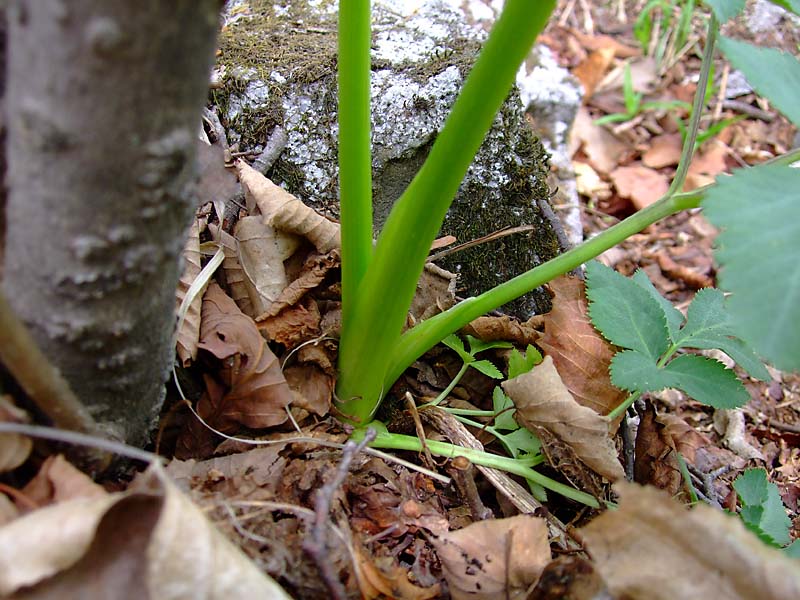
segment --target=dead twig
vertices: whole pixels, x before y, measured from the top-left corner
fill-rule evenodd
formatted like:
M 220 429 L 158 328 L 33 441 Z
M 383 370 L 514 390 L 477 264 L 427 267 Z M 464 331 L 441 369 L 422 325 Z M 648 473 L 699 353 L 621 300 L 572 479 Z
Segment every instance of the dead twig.
M 438 252 L 428 257 L 428 262 L 434 262 L 452 254 L 465 250 L 469 248 L 493 241 L 514 234 L 528 232 L 536 228 L 532 225 L 522 225 L 515 227 L 508 227 L 469 241 Z
M 328 521 L 335 494 L 348 475 L 350 466 L 355 456 L 359 453 L 376 437 L 375 429 L 369 428 L 365 434 L 363 440 L 357 444 L 349 440 L 344 446 L 341 460 L 332 479 L 316 492 L 314 504 L 314 518 L 310 531 L 310 535 L 304 540 L 302 545 L 303 549 L 317 566 L 323 580 L 330 591 L 332 597 L 336 600 L 343 600 L 347 598 L 347 592 L 329 560 Z
M 448 471 L 456 485 L 461 495 L 467 503 L 474 520 L 485 520 L 493 517 L 492 511 L 484 505 L 478 491 L 474 478 L 474 471 L 472 463 L 466 457 L 458 456 L 451 461 Z

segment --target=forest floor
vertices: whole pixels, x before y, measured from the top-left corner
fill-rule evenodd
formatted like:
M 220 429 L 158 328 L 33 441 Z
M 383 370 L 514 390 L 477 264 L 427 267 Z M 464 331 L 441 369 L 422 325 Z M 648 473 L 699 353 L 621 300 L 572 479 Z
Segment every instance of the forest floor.
M 688 597 L 717 597 L 720 589 L 741 590 L 762 577 L 780 578 L 752 540 L 740 541 L 738 530 L 716 538 L 716 509 L 684 511 L 669 495 L 688 504 L 691 490 L 721 509 L 738 510 L 733 481 L 748 467 L 764 467 L 791 519 L 792 538 L 800 536 L 800 377 L 770 369 L 771 381 L 756 381 L 736 367 L 752 399 L 742 410 L 715 411 L 671 389 L 644 397 L 624 432 L 611 438 L 617 470 L 623 462 L 635 481 L 668 491 L 662 496 L 634 490 L 622 493 L 626 523 L 550 491 L 542 504 L 518 478 L 420 452 L 398 451 L 387 457 L 362 446 L 342 448 L 350 431 L 331 416 L 338 312 L 338 253 L 307 248 L 285 262 L 288 287 L 268 312 L 237 306 L 248 293 L 230 283 L 248 273 L 244 257 L 224 256 L 229 296 L 212 283 L 201 308 L 185 317 L 200 336 L 200 357 L 178 375 L 183 392 L 195 404 L 191 412 L 173 385 L 153 450 L 169 458 L 166 472 L 228 539 L 295 598 L 608 598 L 609 572 L 655 578 L 662 571 L 686 573 Z M 701 19 L 696 17 L 679 43 L 663 19 L 650 34 L 651 46 L 644 51 L 632 28 L 645 3 L 638 0 L 599 3 L 562 0 L 542 40 L 587 91 L 571 134 L 572 163 L 577 175 L 584 237 L 594 235 L 654 201 L 666 191 L 682 150 L 679 122 L 688 112 L 665 103 L 692 100 L 701 63 L 696 42 L 704 37 Z M 46 575 L 70 570 L 72 579 L 56 582 L 58 592 L 79 589 L 83 597 L 143 597 L 111 564 L 121 556 L 136 568 L 160 571 L 159 586 L 195 579 L 186 598 L 225 587 L 263 591 L 237 553 L 230 554 L 159 473 L 105 481 L 102 488 L 58 458 L 36 456 L 37 474 L 14 487 L 0 480 L 0 525 L 42 506 L 82 497 L 69 518 L 90 523 L 79 547 L 54 525 L 56 517 L 26 526 L 25 534 L 65 548 Z M 739 80 L 720 59 L 703 130 L 713 132 L 702 143 L 689 171 L 688 188 L 710 184 L 716 176 L 784 153 L 795 145 L 795 128 L 754 92 L 729 93 Z M 697 291 L 717 283 L 712 251 L 716 232 L 696 210 L 661 221 L 600 257 L 626 277 L 643 269 L 658 291 L 684 312 Z M 434 442 L 446 439 L 503 453 L 485 426 L 463 427 L 451 418 L 410 407 L 403 397 L 429 400 L 446 388 L 463 364 L 457 354 L 440 345 L 415 364 L 389 394 L 397 399 L 379 415 L 392 430 Z M 467 333 L 488 342 L 505 336 L 522 351 L 530 343 L 554 349 L 554 339 L 582 336 L 576 324 L 587 324 L 585 299 L 572 287 L 556 284 L 554 314 L 521 324 L 499 315 L 474 324 Z M 563 483 L 580 487 L 601 501 L 617 499 L 609 484 L 555 439 L 542 472 Z M 472 368 L 451 393 L 450 407 L 493 409 L 495 380 Z M 796 53 L 800 34 L 788 18 L 754 33 L 741 19 L 729 31 L 750 41 Z M 197 269 L 185 282 L 184 293 L 201 266 L 201 243 L 214 241 L 231 250 L 211 202 L 200 213 L 194 248 L 186 257 Z M 627 111 L 623 83 L 626 64 L 642 101 L 660 103 L 610 125 L 596 125 L 595 118 Z M 276 192 L 240 165 L 237 172 L 254 204 Z M 494 347 L 480 355 L 507 373 L 508 349 Z M 39 582 L 43 571 L 21 567 L 18 581 Z M 214 184 L 225 187 L 234 176 L 219 165 Z M 89 592 L 79 584 L 91 576 L 103 592 Z M 105 493 L 122 490 L 127 512 Z M 679 452 L 688 465 L 691 487 L 680 470 Z M 435 304 L 448 285 L 436 282 Z M 635 446 L 636 462 L 625 463 Z M 154 501 L 160 489 L 169 500 Z M 710 563 L 712 555 L 729 564 Z

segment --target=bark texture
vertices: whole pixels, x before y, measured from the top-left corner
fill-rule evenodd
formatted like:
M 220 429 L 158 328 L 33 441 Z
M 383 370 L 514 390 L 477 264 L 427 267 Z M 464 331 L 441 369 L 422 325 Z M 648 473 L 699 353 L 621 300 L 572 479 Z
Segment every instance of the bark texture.
M 173 357 L 174 297 L 185 233 L 194 205 L 195 143 L 213 55 L 219 0 L 10 0 L 8 9 L 7 114 L 8 134 L 8 186 L 4 291 L 16 312 L 29 325 L 38 344 L 61 371 L 95 418 L 107 427 L 110 434 L 136 446 L 145 443 L 162 403 L 164 384 Z

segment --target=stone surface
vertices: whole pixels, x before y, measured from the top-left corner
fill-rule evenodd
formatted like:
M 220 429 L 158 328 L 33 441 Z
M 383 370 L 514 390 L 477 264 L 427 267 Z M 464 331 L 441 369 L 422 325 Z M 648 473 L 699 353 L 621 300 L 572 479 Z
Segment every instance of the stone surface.
M 275 125 L 286 128 L 289 142 L 269 176 L 315 208 L 334 217 L 338 215 L 336 88 L 336 3 L 308 0 L 284 2 L 234 0 L 228 4 L 219 60 L 223 86 L 211 98 L 219 105 L 231 142 L 239 141 L 240 150 L 259 150 Z M 469 23 L 463 14 L 445 0 L 424 3 L 412 10 L 392 2 L 374 3 L 372 73 L 373 193 L 376 231 L 426 157 L 479 50 L 486 31 Z M 469 170 L 443 226 L 442 234 L 456 235 L 460 244 L 508 227 L 534 225 L 532 232 L 512 235 L 455 254 L 442 264 L 460 274 L 460 296 L 476 295 L 556 255 L 560 250 L 548 201 L 550 190 L 547 181 L 549 165 L 546 151 L 527 125 L 518 89 L 509 96 Z M 522 317 L 549 309 L 549 297 L 541 289 L 505 308 Z M 550 100 L 551 109 L 559 109 L 568 104 L 563 97 Z M 567 126 L 555 125 L 557 138 L 563 139 Z

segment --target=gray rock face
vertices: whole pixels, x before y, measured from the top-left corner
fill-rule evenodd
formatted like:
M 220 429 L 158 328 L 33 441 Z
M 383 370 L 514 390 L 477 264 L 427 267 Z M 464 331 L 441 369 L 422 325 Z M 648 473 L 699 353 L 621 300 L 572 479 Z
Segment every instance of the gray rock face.
M 232 142 L 239 141 L 240 150 L 260 150 L 274 125 L 285 127 L 290 141 L 269 176 L 313 207 L 336 218 L 338 212 L 336 85 L 336 5 L 332 2 L 308 0 L 280 2 L 238 0 L 228 3 L 218 68 L 224 69 L 223 86 L 214 95 Z M 408 17 L 393 11 L 389 1 L 374 8 L 371 93 L 372 97 L 373 193 L 376 232 L 391 208 L 424 161 L 476 57 L 486 33 L 467 24 L 462 14 L 442 2 L 429 2 Z M 441 263 L 460 275 L 460 295 L 469 296 L 482 292 L 556 255 L 560 250 L 547 200 L 550 192 L 546 180 L 549 166 L 547 153 L 526 124 L 518 90 L 511 92 L 462 183 L 441 232 L 455 236 L 461 244 L 509 227 L 531 225 L 533 230 L 511 235 L 453 254 Z M 521 317 L 549 309 L 549 295 L 539 290 L 505 308 Z

